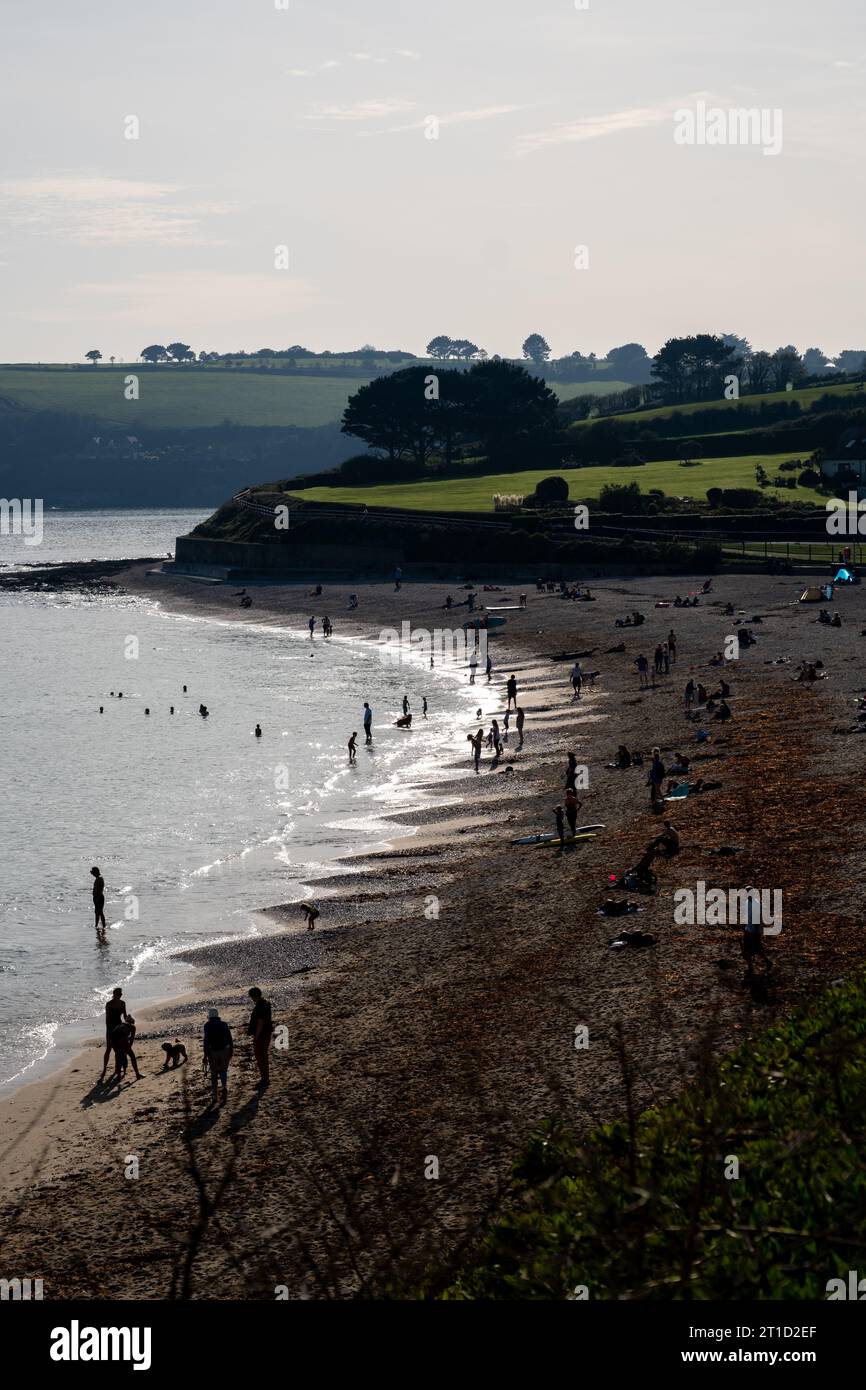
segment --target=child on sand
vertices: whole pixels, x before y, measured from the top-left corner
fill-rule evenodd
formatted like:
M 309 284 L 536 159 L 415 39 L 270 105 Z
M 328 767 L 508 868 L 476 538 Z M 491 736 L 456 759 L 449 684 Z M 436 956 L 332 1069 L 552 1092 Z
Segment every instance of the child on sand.
M 354 730 L 348 743 L 348 751 L 350 764 L 356 762 L 356 749 L 357 731 Z
M 301 904 L 301 910 L 305 916 L 308 930 L 314 930 L 316 921 L 320 915 L 319 910 L 314 902 L 306 902 Z

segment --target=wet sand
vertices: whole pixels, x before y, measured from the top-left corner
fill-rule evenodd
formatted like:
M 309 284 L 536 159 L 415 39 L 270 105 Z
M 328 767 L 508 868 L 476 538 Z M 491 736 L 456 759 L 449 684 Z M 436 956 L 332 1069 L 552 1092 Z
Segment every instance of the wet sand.
M 447 784 L 446 804 L 420 818 L 418 836 L 348 862 L 316 894 L 322 913 L 317 931 L 305 932 L 298 907 L 269 907 L 284 932 L 194 952 L 201 971 L 193 994 L 146 1012 L 136 1049 L 145 1078 L 106 1096 L 92 1090 L 102 1062 L 99 1041 L 61 1075 L 22 1089 L 0 1105 L 0 1178 L 7 1201 L 0 1219 L 6 1263 L 45 1282 L 45 1297 L 163 1298 L 175 1273 L 193 1298 L 271 1298 L 280 1284 L 294 1297 L 368 1296 L 440 1259 L 478 1228 L 531 1130 L 556 1113 L 578 1132 L 625 1111 L 624 1053 L 634 1104 L 658 1103 L 685 1084 L 700 1051 L 728 1048 L 862 960 L 864 738 L 833 730 L 852 724 L 861 668 L 866 588 L 837 592 L 841 630 L 816 625 L 817 607 L 794 604 L 801 586 L 793 576 L 722 575 L 698 609 L 655 609 L 654 603 L 695 585 L 669 577 L 593 584 L 595 603 L 571 603 L 527 589 L 528 603 L 490 643 L 497 687 L 514 670 L 526 716 L 526 745 L 517 753 L 514 730 L 498 764 L 485 752 L 478 777 L 464 756 L 465 778 Z M 330 615 L 337 632 L 372 637 L 405 619 L 430 629 L 442 621 L 445 585 L 356 585 L 361 609 L 348 615 L 348 586 L 327 586 L 323 599 L 309 599 L 306 586 L 249 586 L 255 607 L 241 611 L 224 587 L 154 574 L 139 564 L 114 580 L 177 611 L 302 626 L 311 612 Z M 670 808 L 683 844 L 679 858 L 659 868 L 659 893 L 625 922 L 597 915 L 610 872 L 631 866 L 661 825 L 650 809 L 644 768 L 608 769 L 620 742 L 632 748 L 709 754 L 691 770 L 723 786 Z M 784 893 L 784 930 L 767 943 L 775 968 L 766 1000 L 744 985 L 738 929 L 673 924 L 673 892 L 700 881 L 723 887 L 755 883 Z M 681 699 L 689 675 L 713 688 L 719 672 L 706 664 L 734 628 L 720 606 L 730 599 L 746 618 L 760 613 L 756 645 L 727 667 L 734 718 L 699 751 Z M 566 752 L 590 767 L 578 821 L 605 823 L 606 832 L 566 851 L 513 847 L 512 837 L 553 828 L 552 808 L 562 801 Z M 208 1004 L 217 1003 L 236 1032 L 228 1106 L 210 1113 L 196 1038 Z M 283 1046 L 272 1050 L 272 1086 L 260 1093 L 244 1025 L 253 982 L 272 1000 Z M 678 662 L 653 689 L 640 691 L 634 659 L 663 640 L 672 625 L 678 638 Z M 555 653 L 596 648 L 582 668 L 602 672 L 595 687 L 572 702 L 568 662 L 552 662 Z M 649 949 L 612 951 L 607 943 L 624 924 L 657 937 Z M 178 1073 L 161 1073 L 160 1042 L 178 1035 L 191 1059 Z M 800 659 L 822 659 L 830 678 L 805 686 L 792 679 Z M 614 619 L 637 607 L 648 619 L 639 629 L 615 629 Z M 573 1030 L 588 1026 L 590 1047 L 576 1052 Z M 230 1166 L 234 1172 L 214 1211 L 208 1206 Z M 516 602 L 516 588 L 485 596 L 490 603 Z M 725 843 L 745 853 L 721 859 L 708 852 Z

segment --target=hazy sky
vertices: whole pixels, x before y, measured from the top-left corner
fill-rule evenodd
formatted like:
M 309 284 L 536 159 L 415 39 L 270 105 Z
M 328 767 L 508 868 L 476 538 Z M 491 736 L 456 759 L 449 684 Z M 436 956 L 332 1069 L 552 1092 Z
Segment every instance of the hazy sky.
M 198 351 L 285 346 L 422 348 L 437 333 L 471 338 L 492 353 L 515 354 L 530 331 L 543 332 L 557 355 L 640 340 L 653 352 L 666 336 L 693 331 L 738 332 L 759 346 L 863 347 L 866 337 L 863 311 L 866 6 L 857 0 L 589 0 L 586 10 L 564 0 L 287 0 L 145 0 L 1 0 L 0 95 L 4 132 L 0 194 L 0 360 L 76 360 L 92 347 L 130 361 L 145 344 L 182 338 Z M 676 144 L 674 112 L 709 107 L 781 110 L 784 148 L 776 157 L 757 145 Z M 289 247 L 289 270 L 274 269 L 274 251 Z M 575 269 L 575 246 L 588 247 L 589 268 Z M 138 140 L 125 138 L 131 115 L 141 124 Z

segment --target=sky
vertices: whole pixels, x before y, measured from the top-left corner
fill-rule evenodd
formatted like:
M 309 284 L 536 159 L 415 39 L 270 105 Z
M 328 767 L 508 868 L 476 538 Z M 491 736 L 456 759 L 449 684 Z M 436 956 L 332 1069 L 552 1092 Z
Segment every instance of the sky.
M 856 0 L 536 0 L 152 0 L 136 5 L 110 0 L 2 0 L 0 7 L 0 108 L 5 135 L 0 164 L 0 361 L 79 361 L 91 347 L 129 362 L 148 344 L 181 340 L 210 352 L 301 345 L 334 351 L 371 344 L 420 352 L 437 333 L 469 338 L 491 353 L 516 356 L 527 333 L 541 332 L 557 355 L 640 341 L 653 353 L 667 337 L 692 332 L 734 332 L 769 350 L 787 342 L 832 352 L 866 343 L 861 286 L 866 205 L 861 156 L 866 134 L 866 5 Z M 707 112 L 764 111 L 766 136 L 744 143 L 730 124 L 723 143 L 697 121 L 701 103 Z

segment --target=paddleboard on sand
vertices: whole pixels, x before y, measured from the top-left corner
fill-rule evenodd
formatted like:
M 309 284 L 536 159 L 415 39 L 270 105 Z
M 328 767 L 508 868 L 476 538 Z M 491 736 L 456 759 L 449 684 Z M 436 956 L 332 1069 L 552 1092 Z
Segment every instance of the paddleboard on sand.
M 584 841 L 597 837 L 596 832 L 574 835 L 564 835 L 563 843 L 566 845 Z M 559 837 L 556 835 L 550 839 L 540 841 L 528 847 L 533 848 L 554 848 L 559 847 Z
M 544 843 L 554 840 L 558 841 L 558 833 L 554 831 L 536 834 L 518 838 L 512 840 L 511 844 L 522 845 Z M 598 823 L 579 826 L 576 827 L 575 835 L 579 836 L 605 829 L 605 824 Z M 566 835 L 566 839 L 572 837 Z

